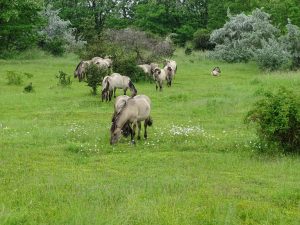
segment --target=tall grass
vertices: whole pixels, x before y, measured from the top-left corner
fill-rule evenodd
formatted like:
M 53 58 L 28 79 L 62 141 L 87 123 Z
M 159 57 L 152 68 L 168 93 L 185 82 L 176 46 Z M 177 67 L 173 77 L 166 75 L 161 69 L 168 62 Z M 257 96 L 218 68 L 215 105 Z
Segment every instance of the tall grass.
M 261 73 L 254 64 L 228 64 L 208 60 L 205 56 L 195 53 L 187 57 L 179 50 L 174 58 L 178 63 L 178 70 L 174 84 L 171 88 L 164 87 L 163 92 L 155 92 L 155 84 L 139 83 L 135 84 L 139 94 L 147 94 L 152 99 L 152 115 L 155 126 L 148 128 L 148 140 L 137 141 L 136 146 L 131 145 L 129 139 L 122 139 L 117 146 L 109 146 L 109 131 L 113 109 L 113 103 L 101 103 L 100 95 L 92 96 L 87 86 L 74 80 L 70 88 L 65 89 L 58 86 L 55 76 L 60 70 L 72 75 L 78 61 L 74 55 L 61 58 L 46 57 L 32 60 L 0 60 L 0 224 L 181 224 L 297 224 L 300 217 L 299 209 L 300 191 L 300 162 L 298 156 L 258 156 L 251 152 L 260 147 L 253 129 L 243 124 L 243 119 L 263 89 L 272 89 L 279 86 L 289 87 L 300 97 L 300 73 Z M 7 86 L 5 78 L 6 71 L 14 71 L 33 74 L 31 80 L 34 84 L 35 92 L 29 95 L 23 93 L 23 86 Z M 211 77 L 210 72 L 214 66 L 220 66 L 222 73 L 220 77 Z

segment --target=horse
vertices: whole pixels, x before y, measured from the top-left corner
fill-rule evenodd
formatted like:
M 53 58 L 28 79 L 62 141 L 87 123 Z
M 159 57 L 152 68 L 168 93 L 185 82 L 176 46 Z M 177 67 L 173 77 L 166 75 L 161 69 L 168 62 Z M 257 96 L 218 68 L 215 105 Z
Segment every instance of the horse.
M 152 64 L 146 64 L 138 65 L 138 67 L 140 67 L 143 71 L 143 72 L 149 76 L 149 77 L 153 77 L 154 69 L 158 67 L 158 64 L 154 63 L 150 63 Z
M 90 60 L 82 61 L 77 65 L 75 70 L 74 73 L 74 78 L 78 77 L 80 83 L 85 77 L 86 73 L 86 69 L 92 64 L 94 64 L 100 68 L 107 69 L 105 70 L 110 71 L 112 66 L 112 61 L 109 57 L 105 57 L 104 59 L 100 57 L 94 57 Z
M 171 86 L 172 78 L 172 68 L 168 66 L 166 66 L 162 69 L 158 68 L 158 67 L 154 69 L 154 72 L 153 77 L 156 83 L 156 90 L 158 89 L 158 85 L 160 89 L 161 92 L 162 90 L 163 81 L 166 80 L 168 86 Z
M 124 93 L 125 96 L 126 94 L 127 89 L 130 89 L 132 96 L 132 97 L 136 95 L 137 93 L 137 91 L 134 85 L 128 76 L 123 76 L 117 73 L 113 73 L 113 74 L 109 76 L 105 76 L 102 82 L 102 100 L 103 102 L 105 98 L 106 101 L 111 101 L 112 95 L 113 93 L 115 98 L 116 96 L 116 89 L 123 89 Z
M 164 67 L 168 66 L 171 67 L 174 72 L 173 77 L 171 77 L 175 79 L 175 75 L 177 72 L 177 65 L 176 61 L 172 60 L 165 60 L 164 63 Z
M 78 77 L 80 83 L 85 77 L 85 75 L 87 67 L 93 63 L 91 60 L 82 61 L 84 60 L 82 60 L 77 66 L 74 72 L 74 78 Z
M 212 70 L 211 75 L 215 76 L 219 76 L 221 72 L 220 68 L 218 67 L 216 67 Z
M 110 143 L 111 145 L 116 143 L 120 138 L 122 131 L 123 127 L 127 124 L 132 124 L 132 129 L 129 131 L 131 135 L 131 142 L 135 145 L 135 139 L 134 141 L 136 126 L 138 126 L 138 140 L 140 139 L 141 123 L 144 120 L 144 138 L 147 139 L 147 126 L 151 126 L 153 122 L 150 116 L 151 108 L 151 101 L 149 97 L 145 95 L 137 95 L 139 96 L 132 97 L 125 101 L 120 111 L 113 115 L 112 124 L 110 131 L 111 133 Z

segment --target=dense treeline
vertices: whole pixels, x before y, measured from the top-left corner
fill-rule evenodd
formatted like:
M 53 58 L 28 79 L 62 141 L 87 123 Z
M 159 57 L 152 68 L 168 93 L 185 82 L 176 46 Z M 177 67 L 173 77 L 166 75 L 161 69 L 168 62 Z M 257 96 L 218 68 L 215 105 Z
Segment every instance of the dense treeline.
M 195 32 L 202 30 L 210 32 L 223 26 L 228 19 L 227 14 L 228 8 L 233 15 L 243 12 L 247 14 L 253 11 L 253 9 L 263 7 L 265 12 L 269 13 L 273 24 L 284 32 L 288 17 L 295 25 L 300 26 L 300 4 L 299 0 L 237 0 L 233 1 L 229 0 L 43 0 L 15 0 L 11 1 L 5 0 L 0 0 L 0 41 L 1 45 L 0 49 L 2 52 L 15 50 L 18 51 L 23 50 L 37 43 L 43 45 L 45 41 L 41 40 L 40 36 L 38 32 L 47 24 L 47 19 L 39 13 L 47 5 L 51 4 L 55 10 L 59 9 L 59 15 L 62 20 L 69 21 L 73 29 L 74 36 L 88 42 L 102 34 L 106 28 L 117 29 L 128 27 L 135 27 L 145 31 L 150 32 L 159 36 L 165 36 L 171 34 L 176 43 L 182 45 L 188 41 L 193 39 Z

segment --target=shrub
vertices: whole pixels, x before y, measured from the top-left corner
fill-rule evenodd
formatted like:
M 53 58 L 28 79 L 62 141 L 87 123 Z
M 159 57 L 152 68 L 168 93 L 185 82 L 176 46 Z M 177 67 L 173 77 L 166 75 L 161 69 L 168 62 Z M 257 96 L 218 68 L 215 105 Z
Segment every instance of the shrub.
M 271 92 L 264 93 L 263 98 L 256 103 L 254 109 L 247 113 L 246 122 L 254 122 L 257 126 L 257 132 L 259 137 L 262 142 L 265 142 L 270 144 L 274 144 L 281 148 L 286 152 L 291 152 L 300 153 L 300 122 L 299 105 L 295 98 L 293 93 L 289 91 L 284 88 L 280 88 L 276 93 L 269 93 Z
M 253 57 L 253 53 L 256 49 L 260 49 L 262 46 L 262 40 L 275 39 L 279 32 L 270 22 L 270 15 L 266 13 L 259 9 L 255 9 L 249 16 L 242 13 L 236 16 L 232 16 L 228 12 L 229 21 L 221 28 L 213 31 L 210 37 L 210 41 L 216 44 L 215 50 L 212 54 L 215 58 L 222 59 L 228 62 L 247 62 Z
M 113 67 L 113 71 L 115 71 L 123 75 L 130 77 L 133 82 L 137 82 L 142 80 L 146 80 L 147 78 L 147 77 L 141 68 L 138 67 L 136 61 L 135 57 L 133 56 L 123 55 L 125 56 L 119 56 L 119 57 L 114 59 Z
M 290 65 L 291 60 L 291 56 L 288 52 L 284 50 L 283 46 L 275 40 L 271 39 L 267 41 L 262 41 L 262 47 L 261 49 L 257 49 L 254 54 L 254 57 L 258 65 L 261 69 L 266 70 L 272 71 L 280 69 L 285 69 L 289 67 Z
M 215 44 L 211 42 L 210 41 L 210 34 L 208 30 L 204 29 L 198 29 L 193 35 L 193 39 L 192 41 L 194 49 L 199 50 L 203 50 L 201 51 L 208 50 L 213 50 L 215 46 Z
M 32 84 L 31 82 L 29 85 L 28 83 L 28 85 L 24 87 L 24 92 L 29 93 L 34 91 Z
M 298 26 L 291 24 L 291 22 L 289 19 L 287 26 L 286 24 L 287 34 L 281 37 L 280 39 L 283 44 L 283 45 L 291 55 L 292 59 L 292 69 L 296 69 L 300 67 L 300 29 Z
M 86 82 L 88 86 L 92 88 L 92 94 L 95 95 L 97 94 L 97 87 L 99 84 L 100 86 L 103 79 L 107 74 L 108 73 L 107 69 L 101 68 L 100 68 L 94 64 L 91 64 L 91 65 L 87 67 L 86 73 L 86 77 L 85 82 Z
M 185 51 L 185 55 L 191 55 L 192 53 L 192 48 L 188 47 L 186 47 Z
M 56 78 L 58 78 L 58 85 L 62 86 L 63 87 L 70 86 L 72 82 L 71 80 L 71 76 L 62 71 L 59 71 L 59 75 L 56 75 Z
M 55 38 L 47 40 L 44 44 L 43 48 L 55 56 L 62 56 L 65 52 L 65 41 L 63 39 L 55 37 Z
M 7 73 L 6 77 L 8 81 L 7 84 L 10 85 L 20 85 L 24 82 L 23 81 L 22 75 L 14 71 L 7 71 Z

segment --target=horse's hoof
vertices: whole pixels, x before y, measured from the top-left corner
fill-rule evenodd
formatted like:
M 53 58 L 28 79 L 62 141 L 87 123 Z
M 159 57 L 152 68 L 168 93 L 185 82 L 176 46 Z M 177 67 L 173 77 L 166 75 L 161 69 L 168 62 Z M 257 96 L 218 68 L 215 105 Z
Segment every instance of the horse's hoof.
M 144 135 L 144 138 L 147 139 L 147 135 Z
M 134 140 L 131 140 L 131 144 L 135 145 L 136 144 Z
M 139 136 L 136 138 L 139 140 L 142 138 Z

